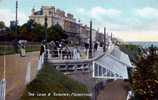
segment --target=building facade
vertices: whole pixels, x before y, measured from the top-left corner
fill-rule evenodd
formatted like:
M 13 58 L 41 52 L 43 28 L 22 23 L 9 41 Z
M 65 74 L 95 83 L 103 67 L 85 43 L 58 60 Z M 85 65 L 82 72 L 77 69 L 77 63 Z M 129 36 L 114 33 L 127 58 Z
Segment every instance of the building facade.
M 69 37 L 69 40 L 76 41 L 77 38 L 78 42 L 88 42 L 89 36 L 89 32 L 90 34 L 89 30 L 90 28 L 86 25 L 83 26 L 81 23 L 76 21 L 76 18 L 74 18 L 73 14 L 69 13 L 66 14 L 63 10 L 57 9 L 53 6 L 42 6 L 40 10 L 39 11 L 35 11 L 35 9 L 32 9 L 32 13 L 30 17 L 29 15 L 29 19 L 34 21 L 35 22 L 39 24 L 44 25 L 45 21 L 45 17 L 47 16 L 47 21 L 48 27 L 51 27 L 53 25 L 57 24 L 57 23 L 62 27 L 65 32 Z M 93 41 L 96 41 L 97 33 L 98 33 L 97 31 L 93 29 L 92 31 Z
M 78 23 L 76 23 L 76 19 L 74 18 L 72 14 L 68 13 L 67 14 L 63 11 L 59 9 L 55 9 L 55 7 L 53 6 L 42 6 L 40 10 L 39 11 L 35 11 L 35 9 L 32 9 L 32 13 L 30 17 L 29 15 L 29 19 L 33 20 L 37 23 L 43 25 L 44 25 L 45 21 L 45 17 L 47 16 L 47 21 L 48 27 L 49 27 L 58 23 L 64 30 L 68 30 L 69 32 L 70 28 L 76 27 L 74 26 Z M 67 26 L 68 24 L 68 28 Z

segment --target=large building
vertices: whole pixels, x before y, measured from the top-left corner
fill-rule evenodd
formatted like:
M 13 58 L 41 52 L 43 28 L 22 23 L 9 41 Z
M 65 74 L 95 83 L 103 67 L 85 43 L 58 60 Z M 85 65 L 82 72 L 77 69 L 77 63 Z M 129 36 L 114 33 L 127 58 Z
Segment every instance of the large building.
M 64 30 L 67 35 L 69 36 L 69 40 L 76 41 L 77 38 L 78 40 L 78 42 L 88 42 L 89 34 L 89 27 L 86 26 L 88 25 L 83 25 L 78 21 L 76 21 L 76 18 L 74 18 L 73 14 L 69 13 L 66 14 L 63 10 L 57 9 L 53 6 L 42 6 L 40 10 L 39 11 L 35 11 L 35 9 L 32 9 L 32 13 L 30 17 L 29 15 L 29 19 L 33 20 L 34 21 L 39 24 L 44 25 L 45 21 L 45 17 L 47 16 L 47 21 L 48 27 L 49 27 L 58 23 Z M 99 32 L 93 29 L 92 33 L 93 35 L 92 34 L 93 41 L 101 40 L 96 38 L 97 36 L 98 38 L 97 34 L 97 32 L 99 36 Z
M 28 17 L 30 18 L 28 19 L 31 19 L 35 21 L 35 22 L 39 24 L 44 25 L 45 21 L 45 17 L 47 16 L 47 20 L 48 26 L 49 27 L 58 23 L 65 31 L 78 33 L 79 32 L 79 25 L 76 21 L 76 20 L 73 16 L 72 14 L 68 13 L 67 14 L 63 11 L 59 9 L 55 9 L 55 7 L 51 6 L 42 6 L 40 10 L 39 11 L 35 11 L 35 9 L 32 9 L 32 15 Z M 77 28 L 78 30 L 76 30 Z

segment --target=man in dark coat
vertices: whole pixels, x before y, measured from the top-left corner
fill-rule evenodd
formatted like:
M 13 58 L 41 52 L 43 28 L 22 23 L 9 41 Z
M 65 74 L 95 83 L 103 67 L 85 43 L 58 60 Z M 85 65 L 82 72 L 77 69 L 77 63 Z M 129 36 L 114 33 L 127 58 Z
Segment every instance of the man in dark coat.
M 41 56 L 44 52 L 44 48 L 45 49 L 43 44 L 42 43 L 40 50 L 40 54 Z

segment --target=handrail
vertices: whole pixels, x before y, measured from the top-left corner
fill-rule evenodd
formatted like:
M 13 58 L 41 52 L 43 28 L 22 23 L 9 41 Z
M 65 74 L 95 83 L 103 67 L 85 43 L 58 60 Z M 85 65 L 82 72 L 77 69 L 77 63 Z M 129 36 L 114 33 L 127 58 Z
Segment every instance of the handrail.
M 86 62 L 84 63 L 88 62 L 86 63 L 94 61 L 104 56 L 105 55 L 110 55 L 112 50 L 113 50 L 114 46 L 113 45 L 106 51 L 108 52 L 103 52 L 100 54 L 96 56 L 92 56 L 94 57 L 89 59 L 88 57 L 86 58 L 76 59 L 78 60 L 72 59 L 54 59 L 51 57 L 48 58 L 48 62 L 50 62 L 54 64 L 58 64 L 69 63 L 81 63 Z M 49 50 L 49 53 L 54 51 L 55 52 L 59 52 L 59 50 Z M 61 50 L 60 52 L 64 51 L 65 50 Z M 53 55 L 57 55 L 59 54 L 55 54 Z M 85 50 L 81 50 L 83 51 Z M 82 52 L 84 53 L 86 52 Z M 58 56 L 57 58 L 59 58 Z
M 75 60 L 70 59 L 72 60 L 58 60 L 48 59 L 48 62 L 50 62 L 54 64 L 58 64 L 69 63 L 89 63 L 94 61 L 105 55 L 105 53 L 101 55 L 100 56 L 89 59 L 85 59 Z

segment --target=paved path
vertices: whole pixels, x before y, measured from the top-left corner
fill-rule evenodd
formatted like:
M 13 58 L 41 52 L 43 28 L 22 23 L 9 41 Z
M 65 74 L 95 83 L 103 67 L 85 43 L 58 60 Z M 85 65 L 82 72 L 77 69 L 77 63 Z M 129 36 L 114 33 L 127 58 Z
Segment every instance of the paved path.
M 21 57 L 18 55 L 6 55 L 6 77 L 7 87 L 7 91 L 6 96 L 7 94 L 6 100 L 18 100 L 20 96 L 21 96 L 23 91 L 25 88 L 25 81 L 27 68 L 29 61 L 31 64 L 31 80 L 36 76 L 36 72 L 37 72 L 36 68 L 39 56 L 39 52 L 30 52 L 32 53 L 28 53 L 26 57 Z M 3 69 L 4 63 L 4 57 L 2 56 L 0 56 L 0 78 L 2 78 Z
M 108 83 L 107 84 L 101 92 L 100 90 L 99 96 L 98 94 L 97 100 L 126 100 L 128 90 L 129 84 L 128 82 L 124 82 L 123 80 L 118 80 Z

